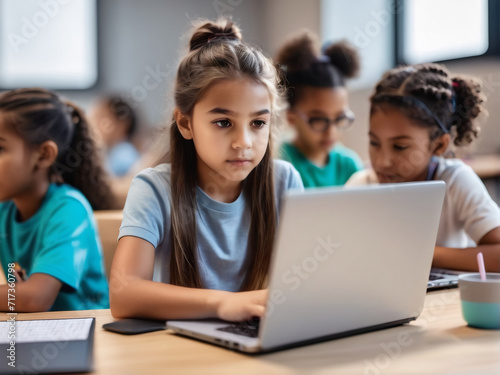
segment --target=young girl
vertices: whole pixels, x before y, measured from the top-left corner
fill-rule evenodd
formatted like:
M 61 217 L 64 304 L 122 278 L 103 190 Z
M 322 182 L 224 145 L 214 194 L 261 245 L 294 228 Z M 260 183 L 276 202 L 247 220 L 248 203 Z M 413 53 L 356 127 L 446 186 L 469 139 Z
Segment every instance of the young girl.
M 355 152 L 341 145 L 336 145 L 339 137 L 339 131 L 350 126 L 354 120 L 354 115 L 349 108 L 345 79 L 356 75 L 359 69 L 359 58 L 357 52 L 344 41 L 331 45 L 322 55 L 315 36 L 311 32 L 305 31 L 287 41 L 279 52 L 277 60 L 285 68 L 288 85 L 288 102 L 289 106 L 287 114 L 288 121 L 295 131 L 295 137 L 291 143 L 284 143 L 281 148 L 281 156 L 292 163 L 299 172 L 306 187 L 344 185 L 351 175 L 362 168 L 361 161 Z
M 439 227 L 433 265 L 437 267 L 477 271 L 476 253 L 483 251 L 487 269 L 496 272 L 500 272 L 500 211 L 498 206 L 490 197 L 482 182 L 469 166 L 457 159 L 447 159 L 443 157 L 452 139 L 451 134 L 455 134 L 453 141 L 456 146 L 470 144 L 478 135 L 477 116 L 485 112 L 483 96 L 480 85 L 475 79 L 463 76 L 452 76 L 444 66 L 435 64 L 423 64 L 396 68 L 385 74 L 377 85 L 371 101 L 370 130 L 370 157 L 373 170 L 358 172 L 349 180 L 348 185 L 379 182 L 384 183 L 435 180 L 444 180 L 447 186 L 446 194 Z
M 191 37 L 188 54 L 183 58 L 178 69 L 175 88 L 175 108 L 170 133 L 170 162 L 143 171 L 133 180 L 125 206 L 119 241 L 113 262 L 110 283 L 110 301 L 112 314 L 116 317 L 142 317 L 162 319 L 216 317 L 227 320 L 237 321 L 263 315 L 266 298 L 265 287 L 282 194 L 288 188 L 302 188 L 300 177 L 290 164 L 283 161 L 273 161 L 271 131 L 280 105 L 276 71 L 271 62 L 258 51 L 242 43 L 239 29 L 230 21 L 222 19 L 214 23 L 208 22 L 200 25 Z
M 90 123 L 93 125 L 101 138 L 106 152 L 105 167 L 111 173 L 113 177 L 122 177 L 126 175 L 134 164 L 139 160 L 140 156 L 138 151 L 131 141 L 137 130 L 138 124 L 137 116 L 131 105 L 124 99 L 119 96 L 108 96 L 101 99 L 94 107 L 89 116 Z
M 105 276 L 100 245 L 95 226 L 92 209 L 106 209 L 112 202 L 108 187 L 103 178 L 102 169 L 95 155 L 94 143 L 89 135 L 88 125 L 80 110 L 72 104 L 63 102 L 52 92 L 40 88 L 14 90 L 0 95 L 0 258 L 5 274 L 11 274 L 15 263 L 17 283 L 0 286 L 0 310 L 22 312 L 104 308 L 108 306 L 108 288 Z

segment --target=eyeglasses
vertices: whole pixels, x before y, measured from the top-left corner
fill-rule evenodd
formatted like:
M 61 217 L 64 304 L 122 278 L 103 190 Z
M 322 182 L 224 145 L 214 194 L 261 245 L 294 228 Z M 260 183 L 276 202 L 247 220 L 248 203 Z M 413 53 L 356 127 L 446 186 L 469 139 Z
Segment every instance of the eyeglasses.
M 340 115 L 334 119 L 329 118 L 320 116 L 313 116 L 309 117 L 302 112 L 295 110 L 295 111 L 310 127 L 314 132 L 325 132 L 329 129 L 330 125 L 332 125 L 340 129 L 345 129 L 352 125 L 355 119 L 355 116 L 353 112 L 349 110 Z

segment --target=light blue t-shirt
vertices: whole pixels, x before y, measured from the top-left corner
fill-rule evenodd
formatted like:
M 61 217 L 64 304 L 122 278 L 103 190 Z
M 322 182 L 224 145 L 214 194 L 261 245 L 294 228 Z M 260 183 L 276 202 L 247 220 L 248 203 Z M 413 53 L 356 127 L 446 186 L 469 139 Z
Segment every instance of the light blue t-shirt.
M 80 310 L 109 308 L 108 288 L 100 243 L 92 210 L 86 198 L 75 188 L 64 184 L 51 184 L 39 209 L 32 217 L 22 223 L 16 220 L 18 212 L 15 204 L 11 201 L 0 203 L 0 259 L 5 273 L 8 263 L 18 262 L 28 277 L 35 273 L 44 273 L 54 277 L 63 283 L 61 290 L 50 310 Z
M 204 288 L 231 291 L 239 291 L 244 281 L 248 267 L 247 251 L 248 247 L 248 236 L 250 225 L 250 211 L 243 193 L 232 203 L 222 203 L 211 198 L 198 186 L 196 192 L 197 208 L 196 217 L 197 225 L 198 265 L 201 281 Z M 170 204 L 171 164 L 161 164 L 156 167 L 144 170 L 135 177 L 131 185 L 123 212 L 123 218 L 119 238 L 126 236 L 135 236 L 150 242 L 155 248 L 155 266 L 153 280 L 170 283 L 170 234 L 171 212 Z M 279 215 L 282 195 L 287 189 L 304 189 L 298 172 L 287 162 L 275 159 L 274 166 L 276 206 Z
M 139 153 L 132 143 L 128 142 L 120 142 L 111 148 L 108 152 L 106 156 L 106 160 L 105 165 L 109 172 L 118 177 L 126 175 L 132 166 L 141 158 Z

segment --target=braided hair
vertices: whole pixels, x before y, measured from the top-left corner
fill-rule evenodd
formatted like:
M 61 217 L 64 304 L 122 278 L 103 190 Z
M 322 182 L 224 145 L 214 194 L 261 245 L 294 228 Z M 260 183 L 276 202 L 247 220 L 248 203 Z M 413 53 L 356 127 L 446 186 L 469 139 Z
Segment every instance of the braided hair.
M 26 88 L 9 91 L 0 95 L 0 111 L 5 117 L 7 125 L 31 147 L 40 145 L 46 141 L 51 140 L 58 145 L 58 154 L 55 161 L 49 171 L 49 179 L 53 182 L 65 182 L 80 190 L 88 200 L 94 210 L 113 208 L 114 199 L 107 181 L 106 176 L 86 119 L 82 111 L 74 104 L 70 102 L 63 102 L 54 92 L 39 88 Z
M 386 72 L 376 86 L 375 91 L 370 98 L 372 114 L 383 106 L 392 106 L 402 111 L 410 119 L 420 125 L 431 128 L 430 136 L 432 141 L 445 133 L 450 133 L 453 129 L 457 132 L 453 143 L 457 146 L 469 145 L 479 134 L 479 128 L 476 120 L 480 113 L 487 114 L 484 104 L 486 99 L 482 91 L 480 82 L 475 78 L 463 75 L 452 75 L 444 65 L 429 63 L 409 66 L 401 66 Z

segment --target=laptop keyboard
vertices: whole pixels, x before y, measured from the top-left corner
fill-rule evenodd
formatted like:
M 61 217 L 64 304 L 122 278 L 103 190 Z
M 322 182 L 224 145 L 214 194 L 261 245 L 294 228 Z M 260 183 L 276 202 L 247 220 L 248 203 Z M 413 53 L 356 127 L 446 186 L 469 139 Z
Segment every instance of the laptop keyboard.
M 429 276 L 428 285 L 427 284 L 428 290 L 436 288 L 437 289 L 445 287 L 458 287 L 458 277 L 457 273 L 453 271 L 449 271 L 441 269 L 435 269 L 437 270 L 432 270 Z
M 441 274 L 430 273 L 429 277 L 429 281 L 433 281 L 436 280 L 444 278 L 443 277 L 443 275 Z
M 235 323 L 225 327 L 218 328 L 218 330 L 232 333 L 248 337 L 254 338 L 258 337 L 259 326 L 260 322 L 257 318 L 254 320 Z
M 457 279 L 458 280 L 457 272 L 453 271 L 449 271 L 442 269 L 438 269 L 440 270 L 431 270 L 429 278 L 429 281 L 437 280 L 440 279 L 447 278 L 450 276 Z

